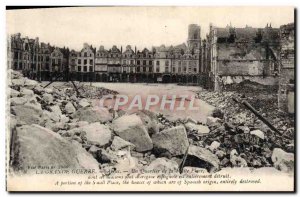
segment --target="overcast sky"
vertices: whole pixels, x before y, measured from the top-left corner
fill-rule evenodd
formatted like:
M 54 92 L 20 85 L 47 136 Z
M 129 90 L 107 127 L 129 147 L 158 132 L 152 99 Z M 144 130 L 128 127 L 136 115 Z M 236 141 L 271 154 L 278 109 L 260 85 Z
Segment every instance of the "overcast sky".
M 76 50 L 80 50 L 85 42 L 91 44 L 98 49 L 101 44 L 108 48 L 114 45 L 126 47 L 127 43 L 140 49 L 147 47 L 149 48 L 163 44 L 168 45 L 177 45 L 187 41 L 188 24 L 194 23 L 201 25 L 201 36 L 204 37 L 208 31 L 210 22 L 217 26 L 224 27 L 228 24 L 237 27 L 245 27 L 246 25 L 254 27 L 265 27 L 267 23 L 271 23 L 273 27 L 278 27 L 283 24 L 289 23 L 294 21 L 294 11 L 292 7 L 91 7 L 85 7 L 83 8 L 62 8 L 40 9 L 18 10 L 10 10 L 6 11 L 7 17 L 7 33 L 11 34 L 19 32 L 24 36 L 32 38 L 39 37 L 41 42 L 49 42 L 53 45 L 60 46 L 65 46 Z

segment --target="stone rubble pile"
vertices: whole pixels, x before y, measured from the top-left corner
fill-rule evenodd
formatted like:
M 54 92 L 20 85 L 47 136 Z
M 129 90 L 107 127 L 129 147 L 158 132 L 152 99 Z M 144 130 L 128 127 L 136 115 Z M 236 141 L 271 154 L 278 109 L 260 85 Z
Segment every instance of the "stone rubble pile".
M 114 95 L 118 94 L 118 92 L 101 87 L 95 87 L 87 84 L 76 82 L 74 82 L 81 96 L 81 97 L 85 98 L 94 99 L 98 99 L 105 95 L 111 94 L 109 95 Z M 64 85 L 68 88 L 66 92 L 67 95 L 71 96 L 75 94 L 76 96 L 76 91 L 74 88 L 73 84 L 70 82 L 65 84 Z
M 13 171 L 25 171 L 30 166 L 63 166 L 67 168 L 100 169 L 110 172 L 115 170 L 128 171 L 132 169 L 144 169 L 148 170 L 167 169 L 178 170 L 184 154 L 187 153 L 186 168 L 192 167 L 203 168 L 210 172 L 215 172 L 224 167 L 256 167 L 273 166 L 279 170 L 287 172 L 293 171 L 294 158 L 292 153 L 288 152 L 279 144 L 273 144 L 278 137 L 272 133 L 266 133 L 253 126 L 243 125 L 232 125 L 219 115 L 223 112 L 216 113 L 219 117 L 209 117 L 206 126 L 190 118 L 184 120 L 170 121 L 161 114 L 157 114 L 149 111 L 140 111 L 132 114 L 122 111 L 114 111 L 94 106 L 90 97 L 81 98 L 77 97 L 72 87 L 53 87 L 45 88 L 38 82 L 25 78 L 19 73 L 15 71 L 10 71 L 11 80 L 8 90 L 8 102 L 10 106 L 9 124 L 10 128 L 10 164 Z M 105 88 L 94 90 L 90 87 L 85 89 L 86 95 L 102 95 L 113 93 Z

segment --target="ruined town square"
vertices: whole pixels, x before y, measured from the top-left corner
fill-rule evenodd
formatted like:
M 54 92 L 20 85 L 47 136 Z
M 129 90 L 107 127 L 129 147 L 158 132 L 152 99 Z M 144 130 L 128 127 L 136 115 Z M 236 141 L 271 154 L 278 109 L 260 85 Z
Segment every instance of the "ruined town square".
M 61 7 L 55 8 L 7 10 L 7 118 L 6 152 L 7 156 L 7 191 L 228 191 L 294 191 L 295 173 L 295 41 L 294 7 L 271 7 L 267 9 L 260 7 L 118 7 Z M 221 20 L 227 12 L 231 16 Z

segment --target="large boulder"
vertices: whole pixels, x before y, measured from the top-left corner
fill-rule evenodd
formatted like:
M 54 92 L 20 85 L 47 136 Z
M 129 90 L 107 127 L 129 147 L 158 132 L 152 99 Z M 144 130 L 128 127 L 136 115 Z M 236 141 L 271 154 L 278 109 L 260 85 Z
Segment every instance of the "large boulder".
M 79 128 L 82 132 L 82 136 L 83 135 L 86 137 L 87 141 L 94 145 L 103 146 L 107 145 L 111 139 L 112 135 L 112 134 L 108 126 L 98 123 L 100 122 L 96 122 Z
M 186 129 L 192 131 L 194 130 L 195 131 L 200 135 L 209 133 L 210 131 L 210 129 L 206 126 L 193 123 L 191 122 L 189 122 L 185 124 Z
M 136 146 L 136 151 L 138 152 L 142 152 L 147 151 L 152 149 L 153 147 L 152 141 L 140 117 L 135 114 L 130 114 L 132 115 L 125 115 L 116 119 L 112 122 L 112 127 L 115 132 L 119 136 L 123 139 L 132 143 Z
M 11 157 L 10 163 L 13 169 L 17 171 L 26 171 L 28 167 L 37 166 L 50 166 L 59 167 L 63 166 L 70 169 L 99 169 L 98 162 L 84 149 L 78 143 L 74 142 L 70 142 L 64 139 L 59 135 L 50 130 L 45 128 L 38 125 L 32 124 L 34 125 L 25 125 L 17 128 L 13 136 L 11 150 Z
M 19 121 L 21 121 L 27 124 L 37 124 L 39 123 L 41 119 L 42 111 L 35 108 L 31 106 L 22 105 L 18 105 L 16 106 L 12 106 L 11 109 L 12 114 L 14 114 L 16 119 Z
M 186 132 L 185 127 L 181 125 L 181 126 L 174 127 L 166 129 L 152 136 L 153 145 L 156 153 L 159 154 L 163 154 L 165 153 L 170 154 L 173 156 L 183 155 L 186 151 L 188 147 L 189 144 Z
M 204 148 L 193 145 L 190 145 L 188 152 L 188 156 L 186 160 L 185 166 L 189 166 L 203 168 L 207 169 L 209 172 L 213 172 L 217 170 L 219 170 L 219 166 L 220 162 L 217 156 L 215 155 L 210 151 Z
M 281 171 L 288 172 L 294 172 L 294 159 L 295 157 L 293 153 L 288 153 L 283 150 L 279 148 L 275 148 L 273 151 L 272 156 L 272 158 L 271 156 L 275 168 Z
M 90 123 L 95 122 L 99 122 L 104 123 L 112 120 L 113 118 L 111 112 L 110 114 L 107 108 L 101 108 L 93 107 L 95 108 L 88 107 L 86 108 L 82 108 L 76 111 L 74 114 L 73 118 L 76 118 L 80 120 L 78 121 L 86 121 Z

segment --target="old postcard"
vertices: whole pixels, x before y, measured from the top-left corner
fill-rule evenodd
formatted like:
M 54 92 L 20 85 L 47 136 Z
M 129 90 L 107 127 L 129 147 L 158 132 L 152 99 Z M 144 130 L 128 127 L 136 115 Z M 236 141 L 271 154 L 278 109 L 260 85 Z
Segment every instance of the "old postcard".
M 293 7 L 94 7 L 18 8 L 6 7 L 7 36 L 7 102 L 6 169 L 8 191 L 199 191 L 240 191 L 295 191 L 295 140 L 294 136 L 295 128 L 295 11 Z

